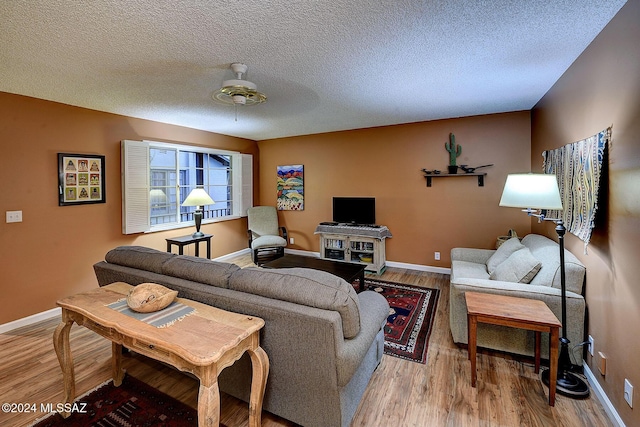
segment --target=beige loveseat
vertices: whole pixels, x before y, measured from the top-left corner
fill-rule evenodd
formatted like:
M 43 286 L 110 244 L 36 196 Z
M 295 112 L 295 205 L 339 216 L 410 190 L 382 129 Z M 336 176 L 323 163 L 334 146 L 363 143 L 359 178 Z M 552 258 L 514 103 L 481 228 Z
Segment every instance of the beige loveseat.
M 275 270 L 256 268 L 240 269 L 237 265 L 188 256 L 176 255 L 138 246 L 122 246 L 109 251 L 104 260 L 93 265 L 100 287 L 117 281 L 136 285 L 146 282 L 158 283 L 178 291 L 180 297 L 191 299 L 230 311 L 257 316 L 266 321 L 261 333 L 261 345 L 269 357 L 270 366 L 263 406 L 265 410 L 301 425 L 313 427 L 349 426 L 371 377 L 382 358 L 384 342 L 383 330 L 389 311 L 389 305 L 384 297 L 372 290 L 356 294 L 352 285 L 337 277 L 325 272 L 299 268 Z M 249 402 L 251 363 L 246 353 L 238 362 L 222 371 L 219 378 L 220 390 Z
M 467 344 L 467 319 L 464 293 L 468 291 L 506 295 L 544 301 L 561 321 L 561 307 L 559 245 L 549 238 L 531 233 L 519 242 L 518 238 L 510 239 L 496 250 L 465 248 L 454 248 L 451 252 L 452 262 L 450 284 L 450 329 L 455 343 Z M 584 341 L 585 300 L 582 295 L 585 272 L 585 268 L 573 254 L 565 250 L 567 325 L 572 363 L 582 365 L 582 346 L 573 351 L 573 346 Z M 478 324 L 478 346 L 523 355 L 533 356 L 535 339 L 533 332 L 502 326 Z M 543 334 L 541 350 L 542 357 L 548 358 L 548 334 Z M 539 264 L 539 271 L 536 272 L 536 260 Z M 518 283 L 517 278 L 521 280 L 528 283 Z

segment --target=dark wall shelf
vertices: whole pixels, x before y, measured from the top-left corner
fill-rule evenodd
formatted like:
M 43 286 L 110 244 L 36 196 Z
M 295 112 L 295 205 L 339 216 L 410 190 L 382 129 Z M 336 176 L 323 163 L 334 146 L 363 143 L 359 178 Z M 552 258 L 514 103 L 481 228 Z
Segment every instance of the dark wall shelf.
M 432 184 L 432 178 L 440 178 L 461 177 L 476 176 L 478 180 L 478 186 L 484 186 L 484 178 L 488 173 L 462 173 L 460 174 L 430 174 L 424 175 L 426 179 L 426 186 L 431 188 Z

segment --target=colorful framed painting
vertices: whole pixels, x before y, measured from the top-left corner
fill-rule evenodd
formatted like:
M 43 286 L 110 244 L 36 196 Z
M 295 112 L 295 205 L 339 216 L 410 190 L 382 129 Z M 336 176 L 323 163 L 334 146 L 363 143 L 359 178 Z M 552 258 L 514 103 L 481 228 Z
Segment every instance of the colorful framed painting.
M 59 185 L 59 206 L 66 206 L 83 204 L 102 203 L 106 203 L 105 184 L 105 175 L 104 171 L 105 163 L 105 156 L 98 155 L 58 153 Z
M 286 166 L 277 166 L 277 210 L 304 210 L 304 165 L 288 165 Z

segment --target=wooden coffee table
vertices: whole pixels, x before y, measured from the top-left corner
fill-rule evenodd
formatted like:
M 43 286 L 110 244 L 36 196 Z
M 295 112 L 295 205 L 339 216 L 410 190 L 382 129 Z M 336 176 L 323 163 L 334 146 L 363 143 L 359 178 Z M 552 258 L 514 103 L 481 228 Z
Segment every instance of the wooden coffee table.
M 293 268 L 297 267 L 308 268 L 327 272 L 339 277 L 350 283 L 359 278 L 359 291 L 364 291 L 364 274 L 366 265 L 327 260 L 314 257 L 289 254 L 285 254 L 284 256 L 268 262 L 261 266 L 265 268 Z
M 194 313 L 168 326 L 159 328 L 119 312 L 107 306 L 125 297 L 133 286 L 123 283 L 115 283 L 88 292 L 61 299 L 57 303 L 62 309 L 62 322 L 55 330 L 53 339 L 55 350 L 63 372 L 64 386 L 64 403 L 73 403 L 75 396 L 75 380 L 73 362 L 70 350 L 69 333 L 74 322 L 91 330 L 112 341 L 112 358 L 113 382 L 115 386 L 121 385 L 125 373 L 122 367 L 122 345 L 141 354 L 195 375 L 200 381 L 198 400 L 198 426 L 219 426 L 220 398 L 217 379 L 219 372 L 231 365 L 247 351 L 251 357 L 253 375 L 250 395 L 249 426 L 254 427 L 260 426 L 263 399 L 269 367 L 268 357 L 259 344 L 259 333 L 264 324 L 263 319 L 229 312 L 190 300 L 178 298 L 178 302 L 196 309 Z
M 471 379 L 472 387 L 476 386 L 477 373 L 476 368 L 477 334 L 477 323 L 483 323 L 507 326 L 535 331 L 535 372 L 539 373 L 540 361 L 540 352 L 541 332 L 550 332 L 550 364 L 549 405 L 554 406 L 555 402 L 558 356 L 559 329 L 562 325 L 557 318 L 543 301 L 484 293 L 466 292 L 465 296 L 467 308 L 468 326 L 468 350 L 471 363 Z

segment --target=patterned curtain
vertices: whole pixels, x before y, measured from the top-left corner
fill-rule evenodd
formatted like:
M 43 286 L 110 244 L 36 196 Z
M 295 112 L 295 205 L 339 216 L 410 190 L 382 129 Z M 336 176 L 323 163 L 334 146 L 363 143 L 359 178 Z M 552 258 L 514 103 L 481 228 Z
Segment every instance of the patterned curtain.
M 582 240 L 585 245 L 585 254 L 595 222 L 600 181 L 604 151 L 611 136 L 611 127 L 598 133 L 584 140 L 572 143 L 556 149 L 543 152 L 543 172 L 549 174 L 556 174 L 563 206 L 563 211 L 553 210 L 547 211 L 546 216 L 550 218 L 557 218 L 562 219 L 567 230 Z

